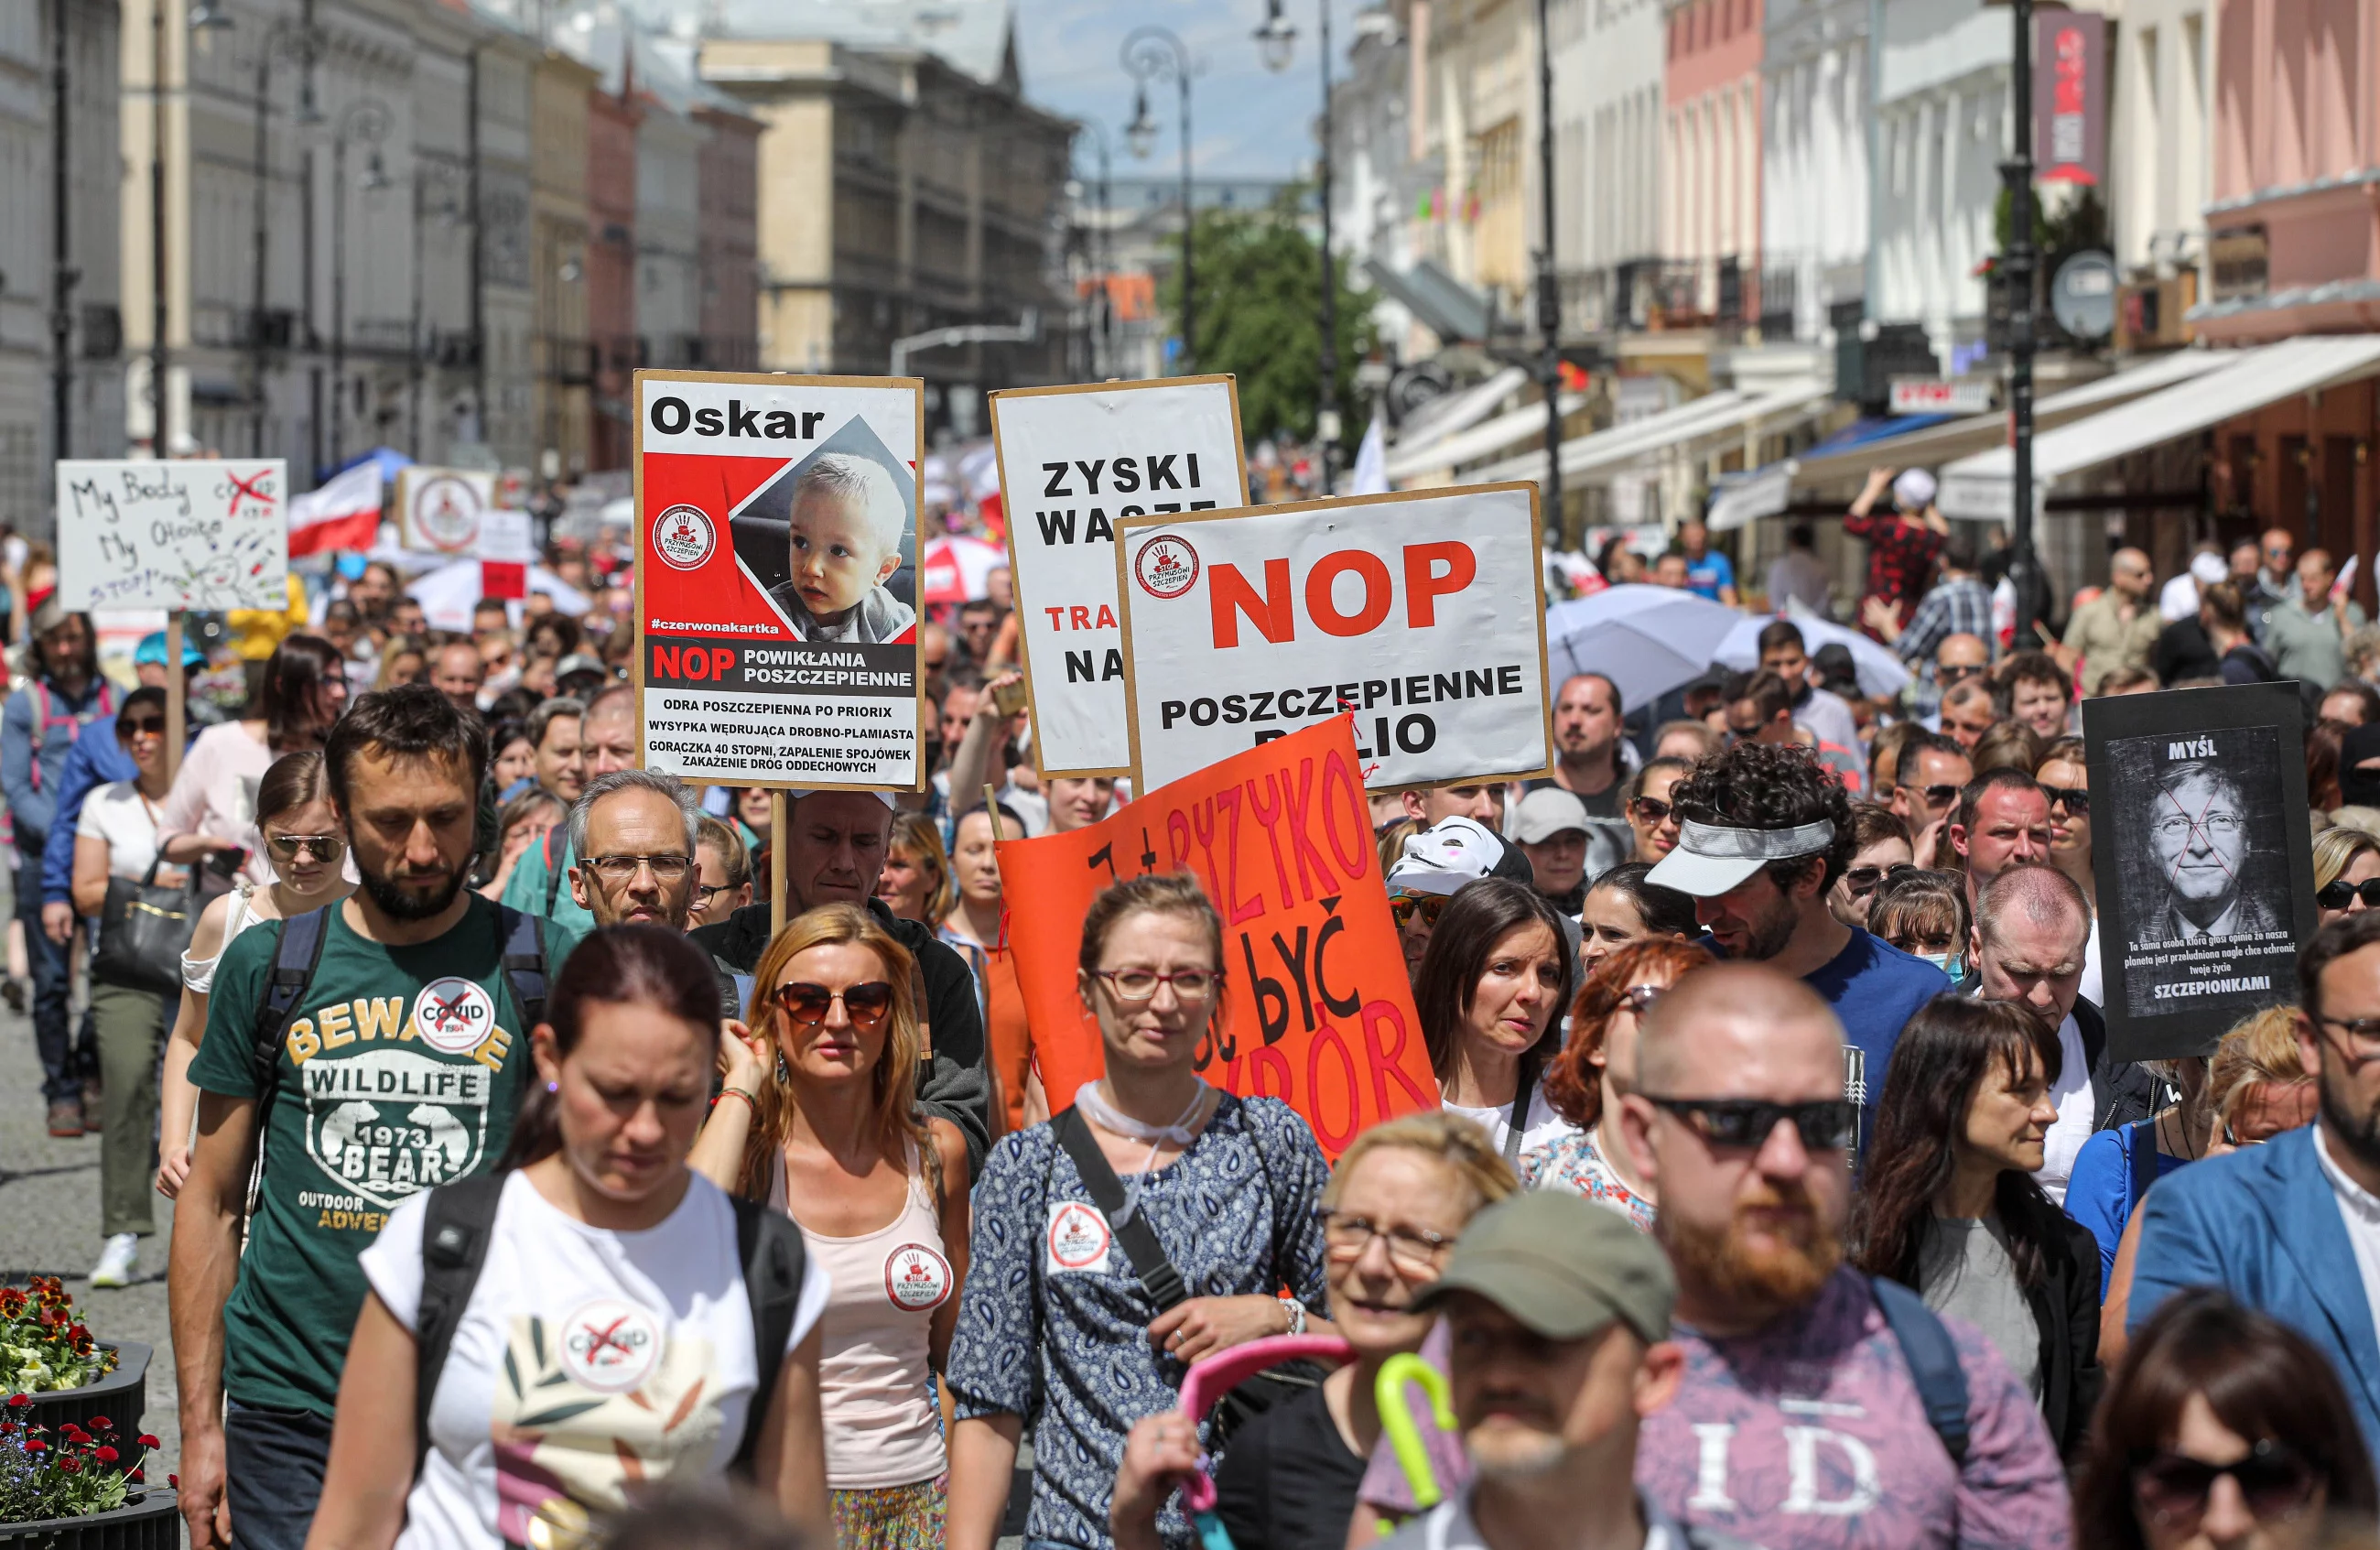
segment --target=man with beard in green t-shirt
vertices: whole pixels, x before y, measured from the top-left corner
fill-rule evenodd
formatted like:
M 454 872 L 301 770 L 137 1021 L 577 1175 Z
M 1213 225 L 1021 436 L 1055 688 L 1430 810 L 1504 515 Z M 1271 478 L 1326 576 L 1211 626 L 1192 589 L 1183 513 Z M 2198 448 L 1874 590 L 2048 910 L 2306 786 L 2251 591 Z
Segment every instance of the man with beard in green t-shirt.
M 540 997 L 578 935 L 548 921 L 530 922 L 464 888 L 473 859 L 477 799 L 490 756 L 484 728 L 428 685 L 364 695 L 331 730 L 323 754 L 332 799 L 361 881 L 358 891 L 312 922 L 268 921 L 238 935 L 225 952 L 214 979 L 207 1029 L 188 1075 L 200 1091 L 198 1139 L 176 1220 L 168 1283 L 183 1433 L 179 1499 L 195 1550 L 225 1546 L 236 1531 L 240 1550 L 301 1550 L 320 1495 L 342 1367 L 366 1288 L 357 1259 L 396 1203 L 422 1189 L 486 1171 L 503 1153 L 531 1065 L 526 997 Z M 300 993 L 273 1008 L 267 995 L 319 922 L 319 954 Z M 244 1257 L 239 1227 L 260 1142 L 263 1163 Z M 281 1022 L 269 1080 L 260 1084 L 257 1045 Z

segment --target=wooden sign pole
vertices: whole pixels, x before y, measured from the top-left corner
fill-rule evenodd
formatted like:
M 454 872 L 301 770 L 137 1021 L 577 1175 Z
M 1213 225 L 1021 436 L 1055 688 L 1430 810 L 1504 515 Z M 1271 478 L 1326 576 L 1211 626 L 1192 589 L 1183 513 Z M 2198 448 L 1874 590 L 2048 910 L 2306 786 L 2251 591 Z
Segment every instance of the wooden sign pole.
M 187 614 L 178 608 L 168 612 L 164 646 L 165 659 L 166 725 L 164 751 L 165 770 L 169 785 L 177 774 L 185 745 L 187 684 L 183 665 Z
M 771 876 L 770 881 L 771 933 L 771 938 L 783 928 L 786 920 L 788 891 L 787 847 L 789 829 L 789 803 L 785 791 L 779 789 L 771 791 Z

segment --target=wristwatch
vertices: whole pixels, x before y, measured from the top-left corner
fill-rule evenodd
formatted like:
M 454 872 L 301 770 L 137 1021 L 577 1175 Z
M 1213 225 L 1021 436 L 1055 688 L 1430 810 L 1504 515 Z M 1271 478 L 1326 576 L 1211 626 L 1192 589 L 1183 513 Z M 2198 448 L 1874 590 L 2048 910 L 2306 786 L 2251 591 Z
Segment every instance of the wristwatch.
M 1287 1333 L 1292 1336 L 1301 1336 L 1305 1332 L 1307 1316 L 1305 1305 L 1297 1298 L 1284 1295 L 1279 1298 L 1284 1312 L 1288 1326 Z

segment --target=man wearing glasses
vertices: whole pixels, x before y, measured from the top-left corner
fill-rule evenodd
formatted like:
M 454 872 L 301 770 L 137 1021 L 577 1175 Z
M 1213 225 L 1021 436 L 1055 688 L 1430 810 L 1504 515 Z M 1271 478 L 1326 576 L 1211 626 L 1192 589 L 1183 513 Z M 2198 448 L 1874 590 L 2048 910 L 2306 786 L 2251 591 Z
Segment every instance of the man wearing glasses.
M 1973 777 L 1973 766 L 1963 748 L 1949 736 L 1927 732 L 1908 741 L 1900 751 L 1888 804 L 1892 812 L 1902 819 L 1915 837 L 1915 855 L 1931 860 L 1934 852 L 1933 834 L 1949 816 L 1965 787 Z
M 2165 881 L 2167 895 L 2161 905 L 2135 929 L 2137 942 L 2194 944 L 2280 930 L 2280 920 L 2267 902 L 2242 892 L 2241 879 L 2252 854 L 2240 792 L 2232 775 L 2212 761 L 2190 760 L 2170 764 L 2159 776 L 2158 792 L 2147 820 L 2149 851 L 2156 875 Z
M 2318 1081 L 2316 1124 L 2182 1168 L 2160 1182 L 2143 1202 L 2128 1324 L 2135 1336 L 2166 1298 L 2186 1288 L 2212 1286 L 2291 1326 L 2321 1350 L 2345 1380 L 2367 1449 L 2380 1443 L 2380 1335 L 2374 1319 L 2380 1303 L 2380 911 L 2365 911 L 2336 921 L 2317 934 L 2298 958 L 2298 1040 L 2302 1065 Z
M 569 874 L 573 900 L 589 912 L 598 927 L 642 922 L 686 930 L 695 876 L 695 853 L 702 814 L 698 799 L 675 776 L 640 769 L 626 769 L 601 775 L 589 783 L 569 815 L 570 851 L 577 859 Z
M 1841 1026 L 1812 990 L 1763 965 L 1722 965 L 1689 974 L 1655 1002 L 1642 1021 L 1635 1090 L 1621 1101 L 1622 1140 L 1660 1200 L 1654 1230 L 1677 1275 L 1673 1336 L 1685 1353 L 1676 1398 L 1645 1422 L 1635 1476 L 1650 1503 L 1688 1526 L 1781 1550 L 1866 1544 L 1942 1549 L 1987 1544 L 2058 1550 L 2070 1542 L 2067 1487 L 2055 1448 L 2033 1398 L 1978 1330 L 1929 1313 L 1914 1295 L 1843 1264 L 1857 1108 L 1844 1094 Z M 1962 1385 L 1963 1457 L 1922 1419 Z

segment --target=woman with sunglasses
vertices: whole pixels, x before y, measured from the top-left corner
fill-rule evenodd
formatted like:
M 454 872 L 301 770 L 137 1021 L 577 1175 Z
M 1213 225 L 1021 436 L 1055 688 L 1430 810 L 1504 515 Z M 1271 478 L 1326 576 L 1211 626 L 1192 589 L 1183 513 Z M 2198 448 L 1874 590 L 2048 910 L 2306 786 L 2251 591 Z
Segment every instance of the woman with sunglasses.
M 1600 960 L 1630 944 L 1657 939 L 1690 940 L 1701 934 L 1692 896 L 1647 882 L 1652 865 L 1640 860 L 1611 868 L 1593 882 L 1582 903 L 1580 957 L 1582 968 L 1589 970 Z
M 792 1214 L 832 1288 L 820 1324 L 820 1392 L 836 1536 L 843 1544 L 919 1550 L 942 1543 L 948 1470 L 934 1382 L 946 1363 L 969 1251 L 965 1138 L 949 1120 L 921 1117 L 914 1101 L 923 1045 L 917 1017 L 912 956 L 863 909 L 837 903 L 806 911 L 775 935 L 755 969 L 749 1031 L 731 1023 L 724 1085 L 688 1161 L 715 1184 Z
M 91 979 L 90 1004 L 98 1050 L 103 1112 L 93 1127 L 103 1138 L 101 1163 L 103 1251 L 91 1278 L 95 1288 L 128 1285 L 137 1261 L 139 1239 L 155 1231 L 147 1166 L 159 1094 L 154 1078 L 159 1044 L 165 1035 L 172 1001 L 151 987 L 108 982 L 96 971 Z M 124 699 L 115 719 L 114 736 L 138 769 L 136 778 L 108 783 L 90 793 L 76 825 L 70 890 L 77 914 L 90 920 L 101 916 L 113 878 L 177 888 L 188 882 L 187 870 L 164 865 L 158 852 L 158 809 L 169 787 L 164 754 L 166 705 L 164 689 L 141 687 Z
M 242 878 L 232 891 L 211 901 L 201 913 L 179 966 L 183 989 L 164 1057 L 161 1085 L 160 1158 L 155 1182 L 158 1192 L 172 1200 L 188 1174 L 199 1092 L 187 1077 L 206 1029 L 212 980 L 225 948 L 241 934 L 261 921 L 288 919 L 344 899 L 354 886 L 344 877 L 346 842 L 331 798 L 322 756 L 311 751 L 285 755 L 269 767 L 255 791 L 255 816 L 273 880 L 261 887 Z
M 1083 920 L 1077 993 L 1099 1029 L 1106 1075 L 1069 1094 L 1051 1094 L 1062 1112 L 994 1144 L 974 1191 L 975 1240 L 946 1381 L 953 1400 L 948 1545 L 953 1550 L 993 1550 L 1028 1416 L 1033 1427 L 1033 1483 L 1025 1540 L 1107 1550 L 1111 1502 L 1132 1422 L 1174 1410 L 1188 1363 L 1252 1338 L 1294 1332 L 1325 1333 L 1326 1240 L 1313 1212 L 1330 1172 L 1306 1122 L 1277 1098 L 1233 1098 L 1201 1080 L 1224 991 L 1221 920 L 1193 876 L 1154 873 L 1109 886 Z M 1125 1234 L 1140 1222 L 1190 1295 L 1168 1306 L 1149 1296 Z M 1168 1550 L 1190 1550 L 1191 1528 L 1170 1501 L 1159 1517 Z M 1229 1458 L 1212 1426 L 1200 1424 L 1198 1446 Z M 1115 1218 L 1097 1202 L 1122 1195 Z
M 174 863 L 197 862 L 212 854 L 244 857 L 243 873 L 253 885 L 270 885 L 273 866 L 261 851 L 252 793 L 273 762 L 289 753 L 318 749 L 346 705 L 348 691 L 345 660 L 331 643 L 310 634 L 293 634 L 283 640 L 263 666 L 261 689 L 249 716 L 205 729 L 191 744 L 164 802 L 160 822 L 165 859 Z
M 1884 803 L 1856 799 L 1851 805 L 1854 848 L 1851 861 L 1828 895 L 1828 910 L 1840 923 L 1865 930 L 1870 928 L 1870 913 L 1876 888 L 1889 872 L 1914 864 L 1912 836 L 1905 821 Z
M 1572 1010 L 1569 1044 L 1552 1062 L 1545 1083 L 1548 1102 L 1575 1129 L 1524 1153 L 1519 1171 L 1526 1188 L 1560 1190 L 1621 1211 L 1639 1230 L 1651 1232 L 1656 1214 L 1655 1195 L 1623 1146 L 1600 1133 L 1600 1120 L 1619 1115 L 1622 1097 L 1633 1089 L 1638 1031 L 1644 1015 L 1659 995 L 1686 974 L 1713 961 L 1706 948 L 1686 940 L 1653 939 L 1623 946 L 1591 967 Z
M 2101 1406 L 2075 1486 L 2075 1544 L 2100 1550 L 2313 1550 L 2332 1526 L 2368 1532 L 2380 1505 L 2373 1470 L 2339 1374 L 2304 1337 L 2276 1319 L 2241 1307 L 2220 1290 L 2196 1289 L 2173 1295 L 2141 1328 Z
M 2329 828 L 2314 837 L 2313 848 L 2319 926 L 2363 910 L 2380 906 L 2380 838 L 2361 828 L 2341 825 Z
M 1555 1026 L 1571 999 L 1572 963 L 1557 914 L 1529 886 L 1510 879 L 1488 877 L 1467 885 L 1451 897 L 1432 934 L 1415 987 L 1415 1003 L 1444 1107 L 1481 1124 L 1511 1164 L 1574 1128 L 1547 1099 L 1543 1075 L 1560 1048 Z
M 1679 822 L 1669 802 L 1670 790 L 1693 769 L 1688 761 L 1674 757 L 1657 757 L 1644 765 L 1625 783 L 1622 791 L 1623 807 L 1633 835 L 1635 859 L 1656 864 L 1674 848 L 1679 839 Z
M 1378 1374 L 1390 1356 L 1421 1350 L 1438 1320 L 1411 1311 L 1415 1297 L 1437 1278 L 1453 1241 L 1477 1211 L 1517 1191 L 1514 1177 L 1475 1125 L 1441 1112 L 1415 1114 L 1375 1126 L 1359 1135 L 1341 1158 L 1316 1210 L 1327 1248 L 1327 1279 L 1336 1328 L 1354 1349 L 1354 1361 L 1333 1371 L 1319 1385 L 1257 1416 L 1237 1432 L 1216 1475 L 1217 1511 L 1236 1550 L 1342 1550 L 1370 1460 L 1384 1434 L 1376 1397 Z M 1145 1417 L 1132 1427 L 1109 1515 L 1118 1550 L 1158 1550 L 1157 1516 L 1160 1504 L 1196 1460 L 1196 1434 L 1176 1413 Z M 1429 1444 L 1445 1449 L 1450 1465 L 1460 1454 L 1459 1438 L 1425 1427 Z
M 1983 1331 L 2037 1402 L 2061 1455 L 2080 1445 L 2098 1390 L 2099 1286 L 2090 1236 L 2053 1205 L 2032 1176 L 2044 1163 L 2046 1134 L 2058 1117 L 2048 1095 L 2061 1066 L 2056 1032 L 2022 1005 L 1945 995 L 1926 1004 L 1906 1026 L 1889 1061 L 1851 1231 L 1858 1267 L 1912 1288 L 1937 1311 L 1958 1316 Z

